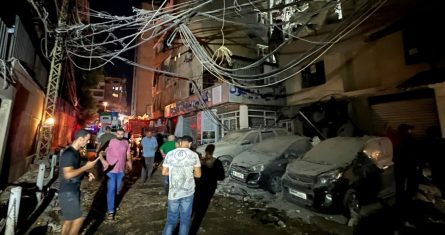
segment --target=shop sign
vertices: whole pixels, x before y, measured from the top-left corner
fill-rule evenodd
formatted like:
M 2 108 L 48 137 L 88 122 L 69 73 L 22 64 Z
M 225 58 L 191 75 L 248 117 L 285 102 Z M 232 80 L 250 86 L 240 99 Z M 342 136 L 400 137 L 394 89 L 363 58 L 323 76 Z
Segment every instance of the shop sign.
M 194 95 L 189 97 L 184 100 L 168 105 L 164 108 L 164 116 L 166 117 L 170 117 L 182 115 L 191 112 L 202 109 L 202 105 L 197 95 Z M 211 100 L 212 100 L 211 92 L 210 88 L 209 90 L 205 90 L 201 93 L 201 97 L 204 102 L 207 106 L 211 106 L 212 104 Z
M 230 84 L 229 95 L 229 102 L 239 103 L 246 104 L 271 105 L 285 105 L 285 100 L 283 97 L 285 93 L 285 88 L 269 88 L 271 87 L 261 88 L 249 89 L 237 87 Z

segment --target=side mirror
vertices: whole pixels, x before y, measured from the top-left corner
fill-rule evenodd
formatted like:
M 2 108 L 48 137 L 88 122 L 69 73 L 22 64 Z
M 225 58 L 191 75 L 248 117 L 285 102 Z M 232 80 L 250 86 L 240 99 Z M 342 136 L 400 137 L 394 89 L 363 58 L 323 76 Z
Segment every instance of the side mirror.
M 242 145 L 247 145 L 252 143 L 248 140 L 243 140 L 241 144 Z

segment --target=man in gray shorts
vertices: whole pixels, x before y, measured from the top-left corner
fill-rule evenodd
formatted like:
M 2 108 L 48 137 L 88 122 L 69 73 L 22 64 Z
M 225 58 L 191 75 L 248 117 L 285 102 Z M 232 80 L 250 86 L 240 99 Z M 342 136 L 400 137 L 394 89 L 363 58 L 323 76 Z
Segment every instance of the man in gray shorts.
M 82 215 L 80 204 L 80 184 L 86 171 L 94 167 L 97 161 L 93 161 L 87 162 L 84 166 L 80 166 L 80 156 L 79 149 L 87 145 L 91 136 L 88 131 L 81 129 L 75 133 L 74 140 L 72 144 L 65 150 L 59 160 L 60 171 L 60 187 L 58 196 L 59 198 L 59 203 L 61 207 L 64 220 L 62 231 L 62 235 L 71 235 L 78 234 L 84 219 Z M 94 175 L 90 172 L 88 175 L 90 181 L 94 179 Z

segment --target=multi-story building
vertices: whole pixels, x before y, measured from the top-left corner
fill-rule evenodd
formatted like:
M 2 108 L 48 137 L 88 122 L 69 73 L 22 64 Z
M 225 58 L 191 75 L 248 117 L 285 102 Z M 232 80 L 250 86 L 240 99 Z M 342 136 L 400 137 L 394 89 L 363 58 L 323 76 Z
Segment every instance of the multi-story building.
M 104 110 L 105 91 L 105 80 L 103 79 L 101 79 L 98 83 L 96 87 L 90 90 L 92 96 L 95 101 L 96 106 L 97 110 Z
M 326 102 L 334 97 L 338 105 L 343 105 L 342 112 L 348 115 L 340 118 L 353 125 L 365 133 L 381 135 L 391 129 L 397 129 L 399 124 L 406 123 L 415 126 L 414 135 L 420 137 L 425 134 L 426 129 L 431 126 L 441 126 L 443 136 L 445 132 L 444 64 L 444 53 L 443 38 L 437 35 L 433 36 L 434 26 L 444 21 L 436 9 L 440 9 L 439 3 L 420 3 L 416 1 L 393 1 L 388 1 L 365 21 L 338 42 L 332 43 L 332 47 L 302 70 L 284 83 L 287 90 L 286 106 L 282 112 L 287 122 L 295 126 L 298 132 L 303 133 L 305 128 L 302 122 L 294 118 L 301 110 L 311 120 L 328 136 L 339 134 L 347 127 L 341 123 L 334 125 L 326 119 L 330 102 Z M 341 1 L 343 19 L 333 20 L 315 34 L 310 34 L 303 38 L 310 42 L 326 42 L 326 36 L 341 24 L 352 24 L 347 19 L 357 20 L 359 16 L 351 15 L 359 10 L 359 2 L 349 1 Z M 281 66 L 299 57 L 311 47 L 309 43 L 292 42 L 280 50 L 280 62 Z M 370 2 L 376 5 L 380 1 Z M 392 9 L 399 9 L 395 13 Z M 318 106 L 313 103 L 323 104 Z
M 40 38 L 45 36 L 44 28 L 30 3 L 23 1 L 17 1 L 0 12 L 0 81 L 3 85 L 0 90 L 0 187 L 15 180 L 28 170 L 35 157 L 36 140 L 41 126 L 47 120 L 41 120 L 44 109 L 45 94 L 48 81 L 48 72 L 50 68 L 48 60 L 45 56 L 45 48 L 39 48 L 42 46 Z M 68 102 L 61 98 L 65 94 L 59 95 L 54 116 L 53 139 L 52 146 L 66 145 L 71 142 L 71 134 L 76 123 L 76 111 L 73 106 L 75 101 Z M 87 9 L 88 0 L 76 1 L 78 8 Z M 56 7 L 48 7 L 50 15 L 49 19 L 56 19 Z M 61 86 L 68 86 L 69 82 L 67 78 L 62 76 Z M 82 20 L 88 23 L 88 16 L 83 13 Z M 50 41 L 48 47 L 49 51 L 52 45 Z M 66 87 L 61 87 L 60 91 L 64 91 Z M 54 21 L 52 25 L 58 25 Z
M 222 82 L 207 71 L 191 51 L 179 43 L 168 45 L 166 41 L 171 35 L 163 37 L 164 43 L 151 44 L 139 53 L 149 53 L 150 57 L 138 57 L 138 62 L 145 62 L 150 58 L 157 58 L 150 66 L 183 76 L 183 78 L 150 72 L 144 83 L 148 88 L 145 110 L 153 121 L 153 127 L 172 132 L 175 128 L 178 134 L 189 134 L 204 142 L 202 138 L 204 132 L 212 132 L 213 141 L 228 131 L 243 128 L 276 125 L 286 127 L 292 132 L 306 134 L 306 118 L 326 136 L 343 135 L 353 135 L 355 131 L 347 129 L 350 124 L 368 134 L 383 134 L 388 127 L 395 128 L 403 122 L 417 126 L 415 134 L 420 136 L 428 126 L 440 125 L 444 131 L 445 110 L 439 108 L 444 102 L 442 84 L 426 85 L 429 78 L 413 88 L 412 82 L 404 83 L 414 77 L 430 77 L 439 72 L 430 69 L 429 58 L 419 59 L 419 50 L 429 49 L 428 55 L 434 50 L 417 35 L 431 33 L 424 27 L 419 32 L 419 25 L 412 16 L 421 9 L 433 9 L 425 3 L 419 9 L 416 1 L 315 1 L 307 2 L 270 0 L 260 10 L 242 12 L 249 7 L 238 9 L 243 17 L 237 19 L 248 25 L 226 23 L 224 30 L 225 46 L 232 52 L 231 63 L 220 60 L 225 68 L 239 68 L 250 64 L 278 46 L 285 40 L 292 38 L 285 46 L 281 48 L 264 63 L 246 70 L 236 70 L 233 74 L 256 75 L 287 68 L 301 58 L 297 66 L 271 77 L 250 83 L 254 85 L 263 85 L 279 80 L 286 80 L 280 84 L 264 88 L 248 89 Z M 188 25 L 210 56 L 222 45 L 221 21 L 199 15 Z M 339 118 L 345 123 L 336 123 L 333 128 L 331 120 L 325 120 L 331 110 L 324 102 L 331 99 L 338 102 L 335 112 L 344 113 Z M 200 11 L 220 17 L 223 2 L 214 2 Z M 422 14 L 433 23 L 441 20 L 430 15 Z M 276 23 L 271 31 L 261 25 Z M 227 13 L 225 20 L 230 21 L 231 14 Z M 398 9 L 397 14 L 389 9 Z M 435 65 L 444 64 L 439 61 Z M 319 103 L 323 104 L 317 109 Z
M 128 111 L 126 86 L 127 80 L 126 78 L 112 77 L 105 77 L 104 82 L 103 96 L 103 100 L 102 105 L 106 102 L 107 106 L 105 111 L 113 111 L 118 112 L 126 115 Z M 100 94 L 100 92 L 97 93 Z
M 176 128 L 177 135 L 187 134 L 193 136 L 199 142 L 214 142 L 229 131 L 251 127 L 257 127 L 274 126 L 278 117 L 278 109 L 285 104 L 284 94 L 286 90 L 281 86 L 264 88 L 246 89 L 229 84 L 223 82 L 209 72 L 186 46 L 178 46 L 179 42 L 170 47 L 166 41 L 169 37 L 165 37 L 164 42 L 156 45 L 156 57 L 163 59 L 157 68 L 161 70 L 185 76 L 185 78 L 174 77 L 159 73 L 155 73 L 152 82 L 152 102 L 150 108 L 153 126 L 160 130 L 173 132 Z M 267 24 L 268 18 L 263 14 L 246 10 L 242 13 L 244 26 L 227 24 L 224 28 L 224 43 L 221 39 L 221 35 L 214 37 L 209 36 L 220 34 L 221 22 L 209 20 L 207 16 L 198 18 L 189 25 L 191 29 L 198 38 L 209 38 L 209 41 L 203 42 L 203 46 L 209 49 L 210 53 L 215 51 L 224 44 L 233 54 L 230 63 L 219 58 L 225 67 L 234 69 L 243 67 L 251 64 L 268 52 L 268 29 L 257 24 L 262 21 Z M 274 58 L 269 58 L 264 63 L 234 73 L 240 75 L 255 75 L 267 72 L 279 66 Z M 205 6 L 199 11 L 220 11 L 223 7 L 223 2 L 219 1 Z M 253 81 L 248 84 L 257 85 L 263 85 L 264 81 Z

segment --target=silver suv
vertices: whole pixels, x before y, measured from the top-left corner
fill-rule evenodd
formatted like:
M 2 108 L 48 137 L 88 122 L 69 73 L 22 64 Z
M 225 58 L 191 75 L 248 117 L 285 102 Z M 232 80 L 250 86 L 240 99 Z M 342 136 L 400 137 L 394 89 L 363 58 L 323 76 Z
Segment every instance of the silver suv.
M 291 135 L 286 129 L 282 128 L 264 128 L 260 129 L 243 129 L 230 132 L 223 137 L 219 142 L 215 143 L 215 151 L 213 156 L 221 161 L 224 167 L 225 172 L 227 173 L 232 160 L 242 152 L 251 148 L 255 144 L 263 141 L 266 139 L 276 136 Z M 204 152 L 206 145 L 198 147 L 197 151 L 201 153 L 205 153 Z

